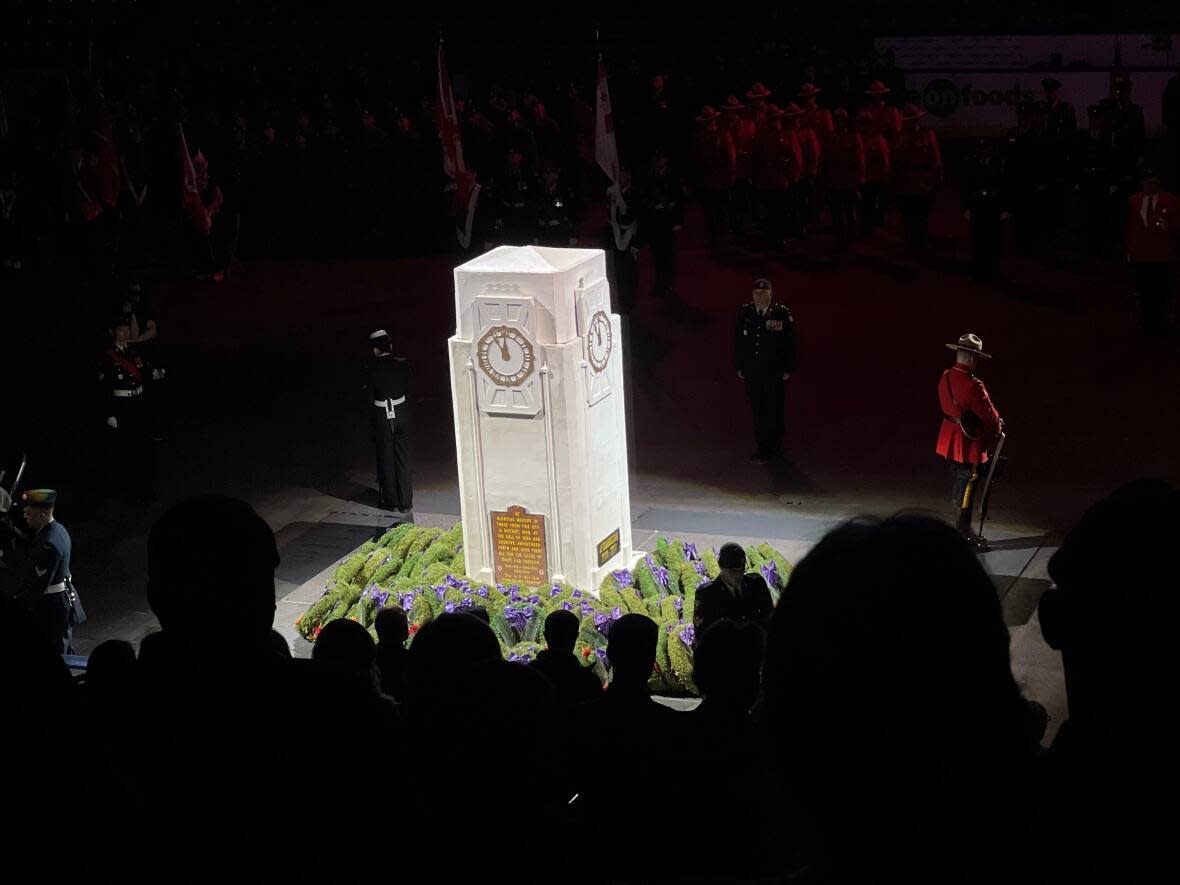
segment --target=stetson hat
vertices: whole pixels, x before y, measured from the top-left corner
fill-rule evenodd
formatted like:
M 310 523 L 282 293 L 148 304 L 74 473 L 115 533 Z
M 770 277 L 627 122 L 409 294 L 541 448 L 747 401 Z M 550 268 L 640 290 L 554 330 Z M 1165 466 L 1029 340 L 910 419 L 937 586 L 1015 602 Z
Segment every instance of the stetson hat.
M 793 102 L 789 102 L 783 107 L 782 111 L 783 115 L 790 117 L 802 115 L 806 112 Z
M 810 82 L 806 82 L 799 88 L 798 95 L 801 97 L 809 97 L 820 93 L 824 90 Z
M 764 108 L 763 113 L 765 119 L 775 119 L 783 117 L 785 114 L 784 110 L 776 105 L 768 103 Z
M 720 117 L 720 113 L 711 106 L 705 105 L 695 119 L 698 122 L 707 123 Z
M 725 111 L 736 111 L 744 109 L 745 107 L 735 95 L 729 95 L 726 99 L 724 103 L 720 105 L 720 110 Z
M 982 341 L 979 337 L 972 333 L 966 333 L 961 335 L 956 344 L 946 344 L 945 346 L 949 349 L 971 353 L 978 357 L 986 359 L 990 359 L 991 355 L 983 351 Z
M 769 97 L 772 93 L 765 85 L 760 82 L 755 82 L 751 88 L 746 93 L 746 97 L 754 99 L 755 98 L 760 98 L 764 99 Z
M 369 336 L 369 340 L 373 342 L 378 342 L 388 338 L 388 332 L 384 329 L 379 329 L 372 332 Z
M 901 115 L 903 120 L 913 120 L 918 119 L 926 115 L 926 112 L 913 104 L 906 104 L 902 110 Z
M 891 92 L 891 89 L 880 80 L 875 80 L 870 83 L 869 87 L 865 90 L 865 94 L 874 95 L 882 95 Z

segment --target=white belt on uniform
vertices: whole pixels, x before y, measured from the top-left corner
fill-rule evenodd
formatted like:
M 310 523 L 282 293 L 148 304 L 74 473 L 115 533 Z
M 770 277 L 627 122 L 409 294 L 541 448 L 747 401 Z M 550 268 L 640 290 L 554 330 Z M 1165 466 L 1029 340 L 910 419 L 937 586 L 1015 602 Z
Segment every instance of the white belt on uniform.
M 393 420 L 396 416 L 395 407 L 405 403 L 406 398 L 404 395 L 396 399 L 374 400 L 374 406 L 385 409 L 387 418 Z
M 47 595 L 55 594 L 64 592 L 67 588 L 67 582 L 65 581 L 48 586 L 44 592 Z
M 142 385 L 137 387 L 128 389 L 117 389 L 112 392 L 115 397 L 132 397 L 140 395 L 143 393 L 143 389 Z

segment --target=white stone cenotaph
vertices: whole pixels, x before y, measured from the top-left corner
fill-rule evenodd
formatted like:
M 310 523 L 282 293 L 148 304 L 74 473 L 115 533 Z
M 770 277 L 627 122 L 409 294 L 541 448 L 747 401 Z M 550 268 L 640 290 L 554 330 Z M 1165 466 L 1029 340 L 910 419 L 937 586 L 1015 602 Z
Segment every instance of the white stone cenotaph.
M 454 271 L 457 330 L 449 345 L 466 571 L 475 580 L 534 586 L 563 581 L 595 593 L 605 574 L 632 563 L 632 552 L 620 323 L 612 310 L 602 250 L 501 246 L 458 267 Z

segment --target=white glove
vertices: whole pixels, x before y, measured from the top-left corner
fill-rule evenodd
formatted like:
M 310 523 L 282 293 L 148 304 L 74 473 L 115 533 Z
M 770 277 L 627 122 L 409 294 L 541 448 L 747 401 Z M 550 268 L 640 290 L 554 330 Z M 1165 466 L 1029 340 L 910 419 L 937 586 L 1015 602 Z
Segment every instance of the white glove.
M 117 429 L 118 426 L 117 419 L 112 416 L 107 418 L 106 422 L 107 426 L 113 429 Z

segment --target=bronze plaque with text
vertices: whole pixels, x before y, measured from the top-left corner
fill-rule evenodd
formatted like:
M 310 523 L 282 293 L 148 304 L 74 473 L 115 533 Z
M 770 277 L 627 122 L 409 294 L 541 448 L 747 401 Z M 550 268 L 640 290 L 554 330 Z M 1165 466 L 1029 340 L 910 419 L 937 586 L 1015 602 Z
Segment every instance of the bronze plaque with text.
M 490 515 L 496 581 L 502 583 L 514 583 L 538 586 L 548 582 L 549 575 L 547 562 L 544 515 L 527 513 L 523 507 L 511 506 L 505 511 L 492 511 Z

